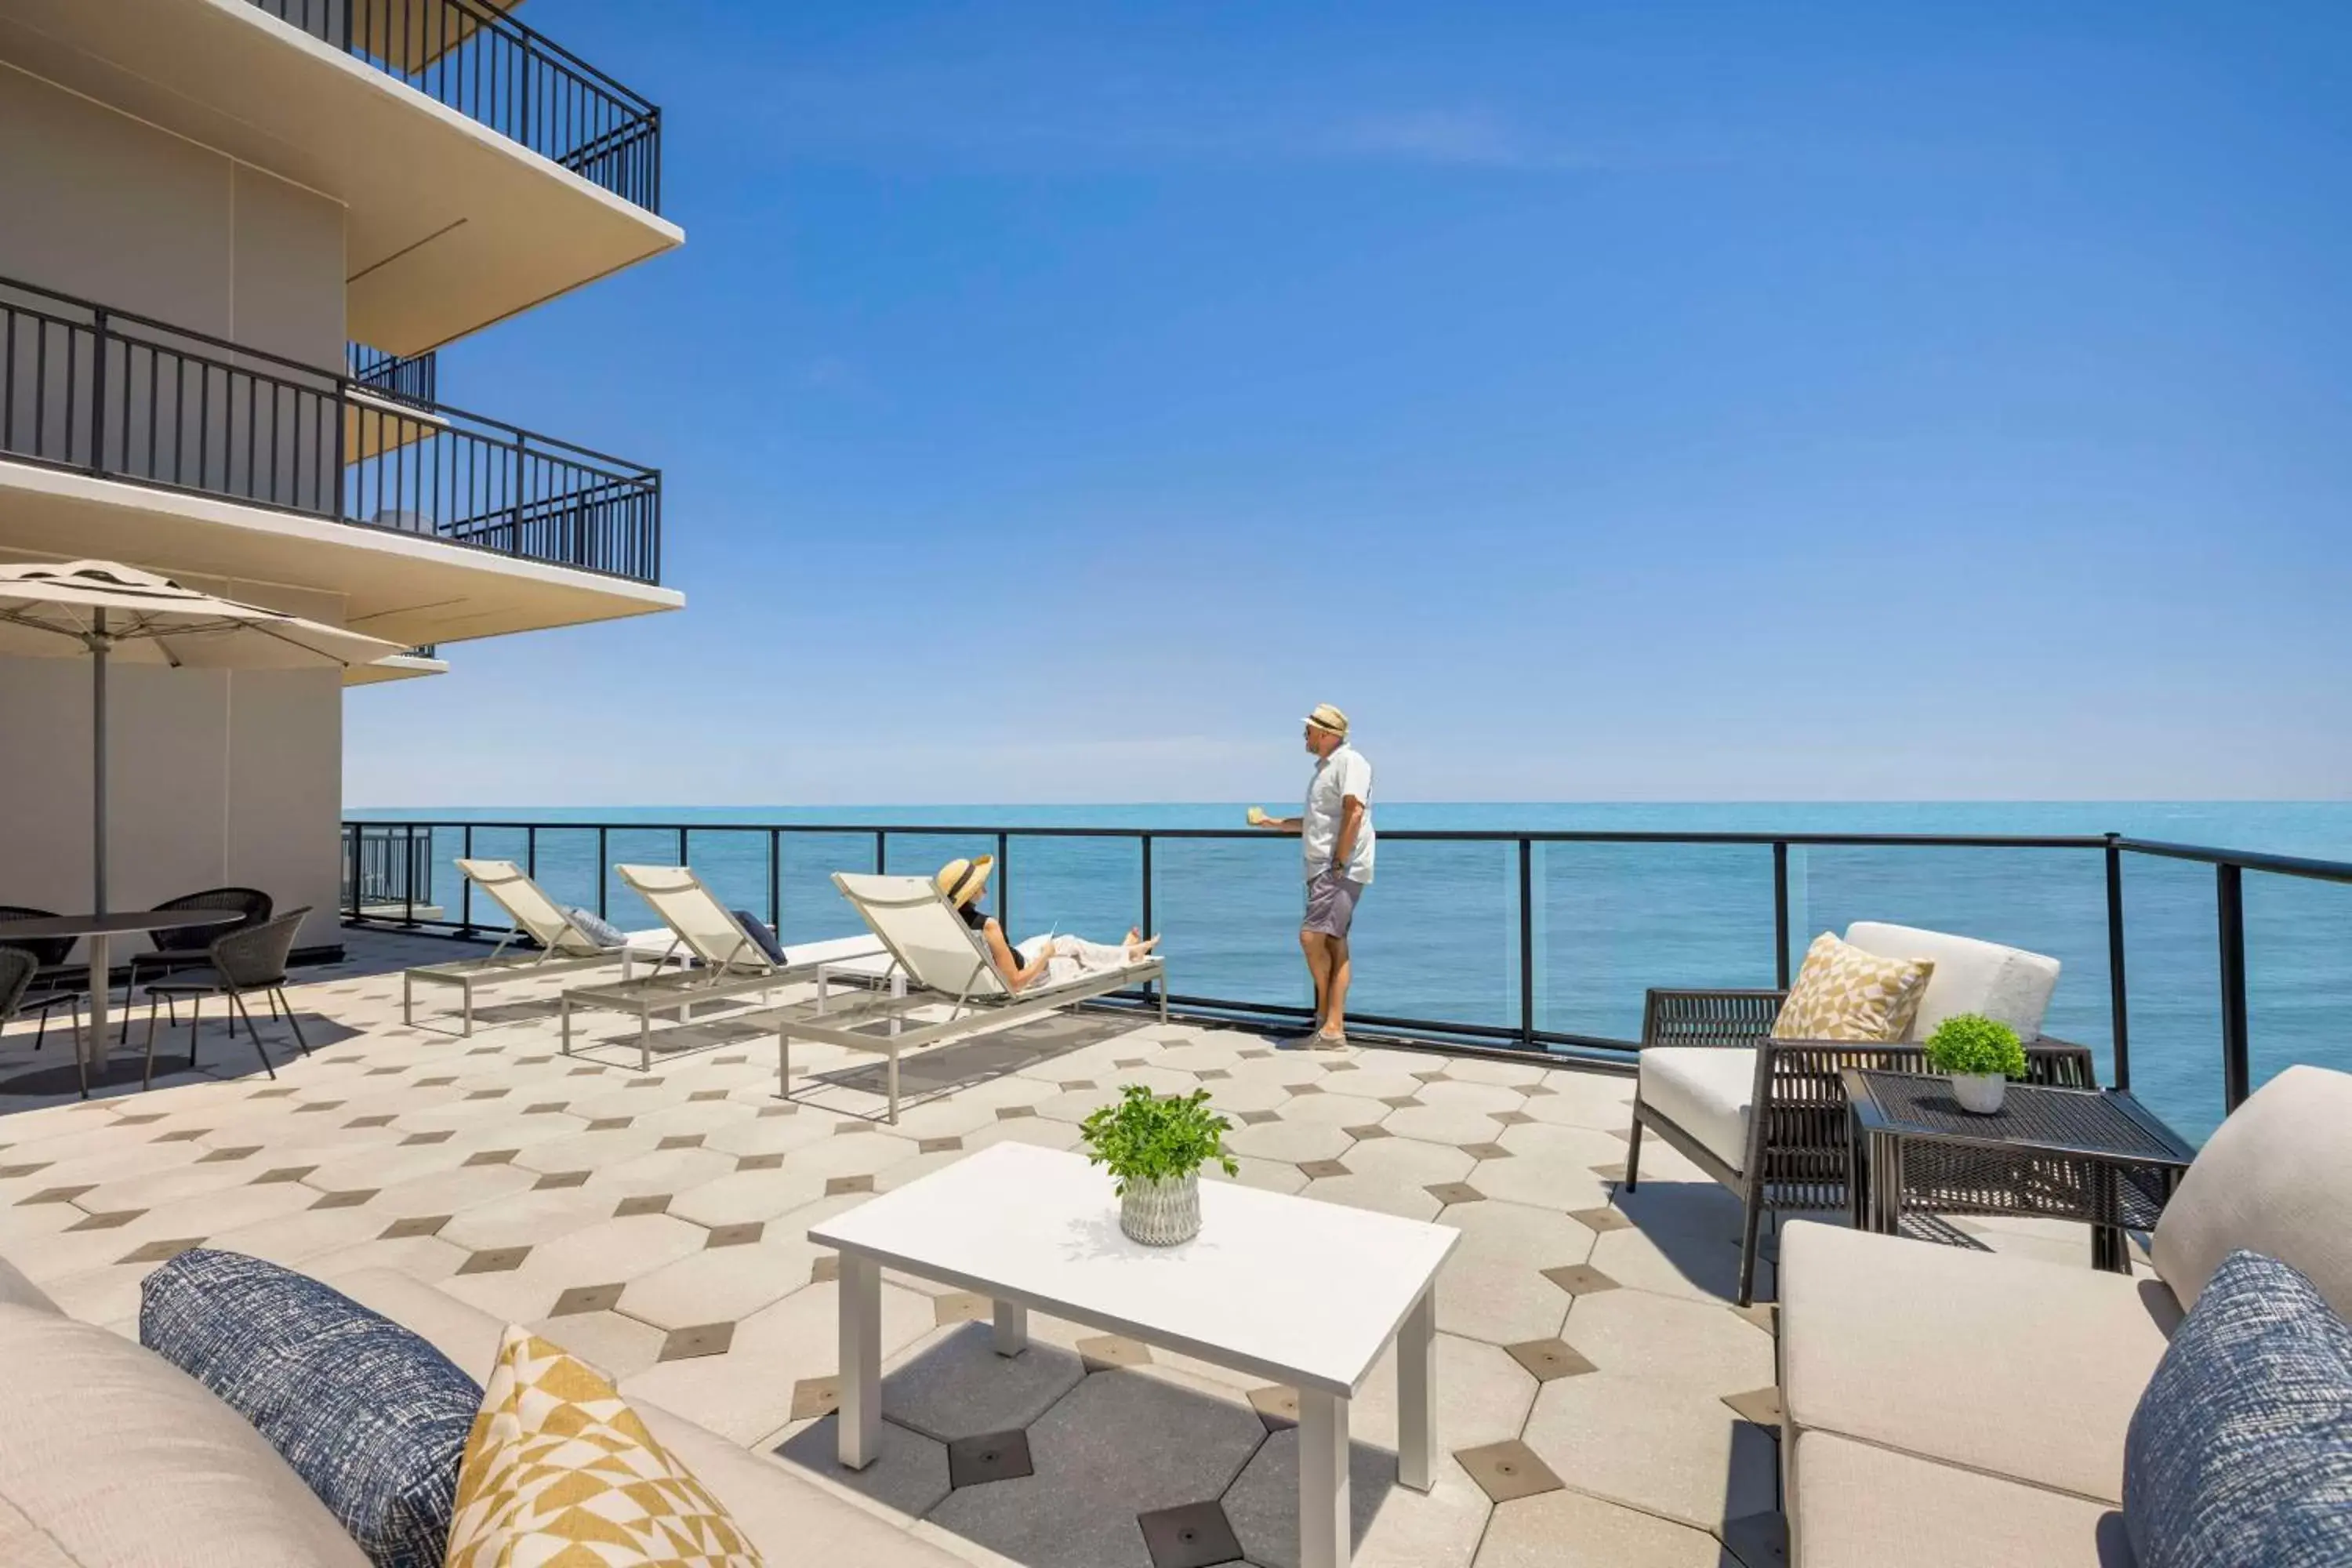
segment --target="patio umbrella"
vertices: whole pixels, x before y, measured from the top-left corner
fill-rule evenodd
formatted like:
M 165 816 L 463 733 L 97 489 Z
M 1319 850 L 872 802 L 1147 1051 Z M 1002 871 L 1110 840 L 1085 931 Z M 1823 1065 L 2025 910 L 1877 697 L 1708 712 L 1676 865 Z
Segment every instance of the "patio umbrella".
M 115 660 L 199 668 L 276 668 L 368 664 L 404 650 L 395 643 L 194 591 L 157 574 L 109 562 L 0 565 L 0 655 L 92 658 L 94 739 L 93 868 L 95 911 L 107 913 L 107 671 Z

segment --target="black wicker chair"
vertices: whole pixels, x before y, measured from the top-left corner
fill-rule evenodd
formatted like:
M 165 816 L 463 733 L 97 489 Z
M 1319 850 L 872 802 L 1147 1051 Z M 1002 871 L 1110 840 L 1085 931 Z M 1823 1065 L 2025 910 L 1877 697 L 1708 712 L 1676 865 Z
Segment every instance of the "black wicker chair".
M 144 1082 L 152 1084 L 158 1005 L 170 1000 L 185 999 L 191 1003 L 189 1066 L 194 1066 L 202 1001 L 206 996 L 221 996 L 229 1003 L 232 1033 L 236 1017 L 242 1016 L 267 1073 L 274 1079 L 275 1074 L 244 998 L 258 993 L 268 997 L 274 1016 L 282 1016 L 302 1054 L 310 1054 L 292 1009 L 283 994 L 289 958 L 299 928 L 310 910 L 307 905 L 258 924 L 215 938 L 208 947 L 208 966 L 146 983 L 149 1003 Z
M 1636 1190 L 1643 1133 L 1648 1129 L 1740 1197 L 1745 1212 L 1738 1272 L 1738 1304 L 1751 1304 L 1760 1217 L 1764 1210 L 1847 1210 L 1850 1153 L 1847 1103 L 1840 1073 L 1845 1069 L 1927 1071 L 1923 1046 L 1914 1043 L 1884 1044 L 1772 1039 L 1770 1032 L 1787 992 L 1777 990 L 1700 990 L 1653 988 L 1645 995 L 1642 1048 L 1694 1047 L 1752 1052 L 1755 1069 L 1748 1094 L 1745 1156 L 1737 1166 L 1644 1100 L 1637 1086 L 1626 1164 L 1625 1190 Z M 2092 1055 L 2086 1047 L 2043 1037 L 2027 1045 L 2028 1082 L 2077 1088 L 2096 1087 Z
M 162 930 L 149 933 L 152 950 L 132 955 L 119 1040 L 126 1045 L 131 1016 L 130 995 L 147 979 L 208 964 L 211 943 L 221 937 L 257 927 L 270 917 L 273 908 L 272 896 L 257 889 L 222 886 L 178 897 L 152 906 L 156 911 L 188 910 L 233 910 L 240 916 L 236 922 Z
M 31 955 L 36 966 L 26 990 L 17 1000 L 17 1006 L 37 1010 L 39 1021 L 35 1038 L 36 1050 L 44 1044 L 49 1014 L 58 1006 L 71 1006 L 77 1038 L 79 1031 L 79 1005 L 87 994 L 87 970 L 71 967 L 67 963 L 76 941 L 75 937 L 0 940 L 0 952 L 20 952 Z M 56 911 L 32 907 L 0 905 L 0 921 L 54 917 Z M 0 1020 L 13 1015 L 0 1010 Z

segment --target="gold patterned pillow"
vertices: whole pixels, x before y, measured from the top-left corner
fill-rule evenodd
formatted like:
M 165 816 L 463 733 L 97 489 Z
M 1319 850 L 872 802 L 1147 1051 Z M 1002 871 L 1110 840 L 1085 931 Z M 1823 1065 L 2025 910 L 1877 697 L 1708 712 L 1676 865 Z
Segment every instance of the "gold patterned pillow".
M 758 1568 L 761 1559 L 716 1499 L 662 1447 L 605 1379 L 545 1340 L 510 1325 L 465 1447 L 445 1568 Z
M 1885 958 L 1852 945 L 1825 931 L 1809 945 L 1802 967 L 1772 1026 L 1772 1038 L 1862 1042 L 1890 1042 L 1903 1039 L 1912 1026 L 1934 967 L 1929 960 Z

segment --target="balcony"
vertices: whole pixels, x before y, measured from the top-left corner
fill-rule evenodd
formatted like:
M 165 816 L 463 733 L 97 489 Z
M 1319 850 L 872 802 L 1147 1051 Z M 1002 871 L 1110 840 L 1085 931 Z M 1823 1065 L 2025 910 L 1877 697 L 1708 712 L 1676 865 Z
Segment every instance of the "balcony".
M 428 643 L 674 606 L 678 596 L 659 590 L 660 472 L 431 400 L 431 363 L 354 356 L 343 370 L 321 369 L 95 304 L 0 279 L 0 464 L 48 501 L 0 511 L 0 544 L 61 554 L 121 555 L 167 570 L 328 589 L 344 595 L 352 619 L 396 640 Z M 102 501 L 112 516 L 144 514 L 144 528 L 103 526 L 94 507 Z M 215 526 L 158 528 L 159 510 Z M 295 548 L 292 534 L 344 549 Z M 481 571 L 494 565 L 506 580 L 493 587 Z M 71 476 L 78 491 L 37 473 Z
M 517 0 L 250 0 L 261 9 L 648 212 L 659 211 L 660 111 L 655 105 L 507 14 Z
M 14 0 L 0 10 L 0 64 L 338 205 L 342 226 L 343 329 L 350 337 L 401 357 L 419 354 L 680 245 L 683 231 L 658 215 L 660 116 L 655 106 L 506 15 L 499 0 Z

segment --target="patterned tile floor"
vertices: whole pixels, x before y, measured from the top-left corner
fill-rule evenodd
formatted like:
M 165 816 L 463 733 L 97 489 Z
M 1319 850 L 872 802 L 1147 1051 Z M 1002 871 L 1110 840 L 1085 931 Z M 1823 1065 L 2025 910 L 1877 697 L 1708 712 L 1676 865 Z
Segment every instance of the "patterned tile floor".
M 349 963 L 307 973 L 291 994 L 315 1052 L 263 1077 L 249 1041 L 208 1022 L 195 1070 L 90 1103 L 6 1096 L 8 1076 L 63 1059 L 57 1032 L 37 1056 L 25 1025 L 0 1037 L 0 1248 L 76 1315 L 134 1334 L 140 1279 L 157 1263 L 197 1243 L 248 1252 L 320 1275 L 384 1265 L 559 1342 L 620 1379 L 620 1387 L 902 1513 L 912 1528 L 974 1559 L 1056 1568 L 1294 1562 L 1296 1447 L 1293 1393 L 1188 1358 L 1040 1317 L 1023 1357 L 993 1355 L 982 1299 L 886 1275 L 883 1458 L 862 1474 L 834 1464 L 835 1259 L 804 1238 L 809 1224 L 1008 1138 L 1070 1149 L 1083 1116 L 1129 1083 L 1211 1094 L 1230 1114 L 1244 1183 L 1456 1226 L 1464 1233 L 1439 1294 L 1440 1480 L 1426 1496 L 1395 1487 L 1393 1374 L 1376 1370 L 1352 1413 L 1358 1564 L 1614 1564 L 1757 1568 L 1780 1561 L 1771 1310 L 1731 1307 L 1739 1210 L 1728 1194 L 1653 1140 L 1639 1192 L 1621 1192 L 1630 1079 L 1381 1047 L 1305 1053 L 1254 1034 L 1090 1014 L 1042 1020 L 907 1061 L 908 1110 L 885 1127 L 872 1058 L 795 1045 L 796 1103 L 776 1100 L 772 1032 L 719 1017 L 668 1037 L 682 1050 L 641 1074 L 634 1047 L 558 1055 L 549 985 L 491 994 L 471 1040 L 438 1012 L 401 1024 L 399 968 L 452 955 L 438 940 L 353 931 Z M 1978 1232 L 2000 1248 L 2085 1262 L 2081 1232 L 2030 1224 Z M 635 1042 L 632 1023 L 592 1016 L 590 1040 Z M 282 1058 L 286 1031 L 265 1020 L 264 1037 Z

